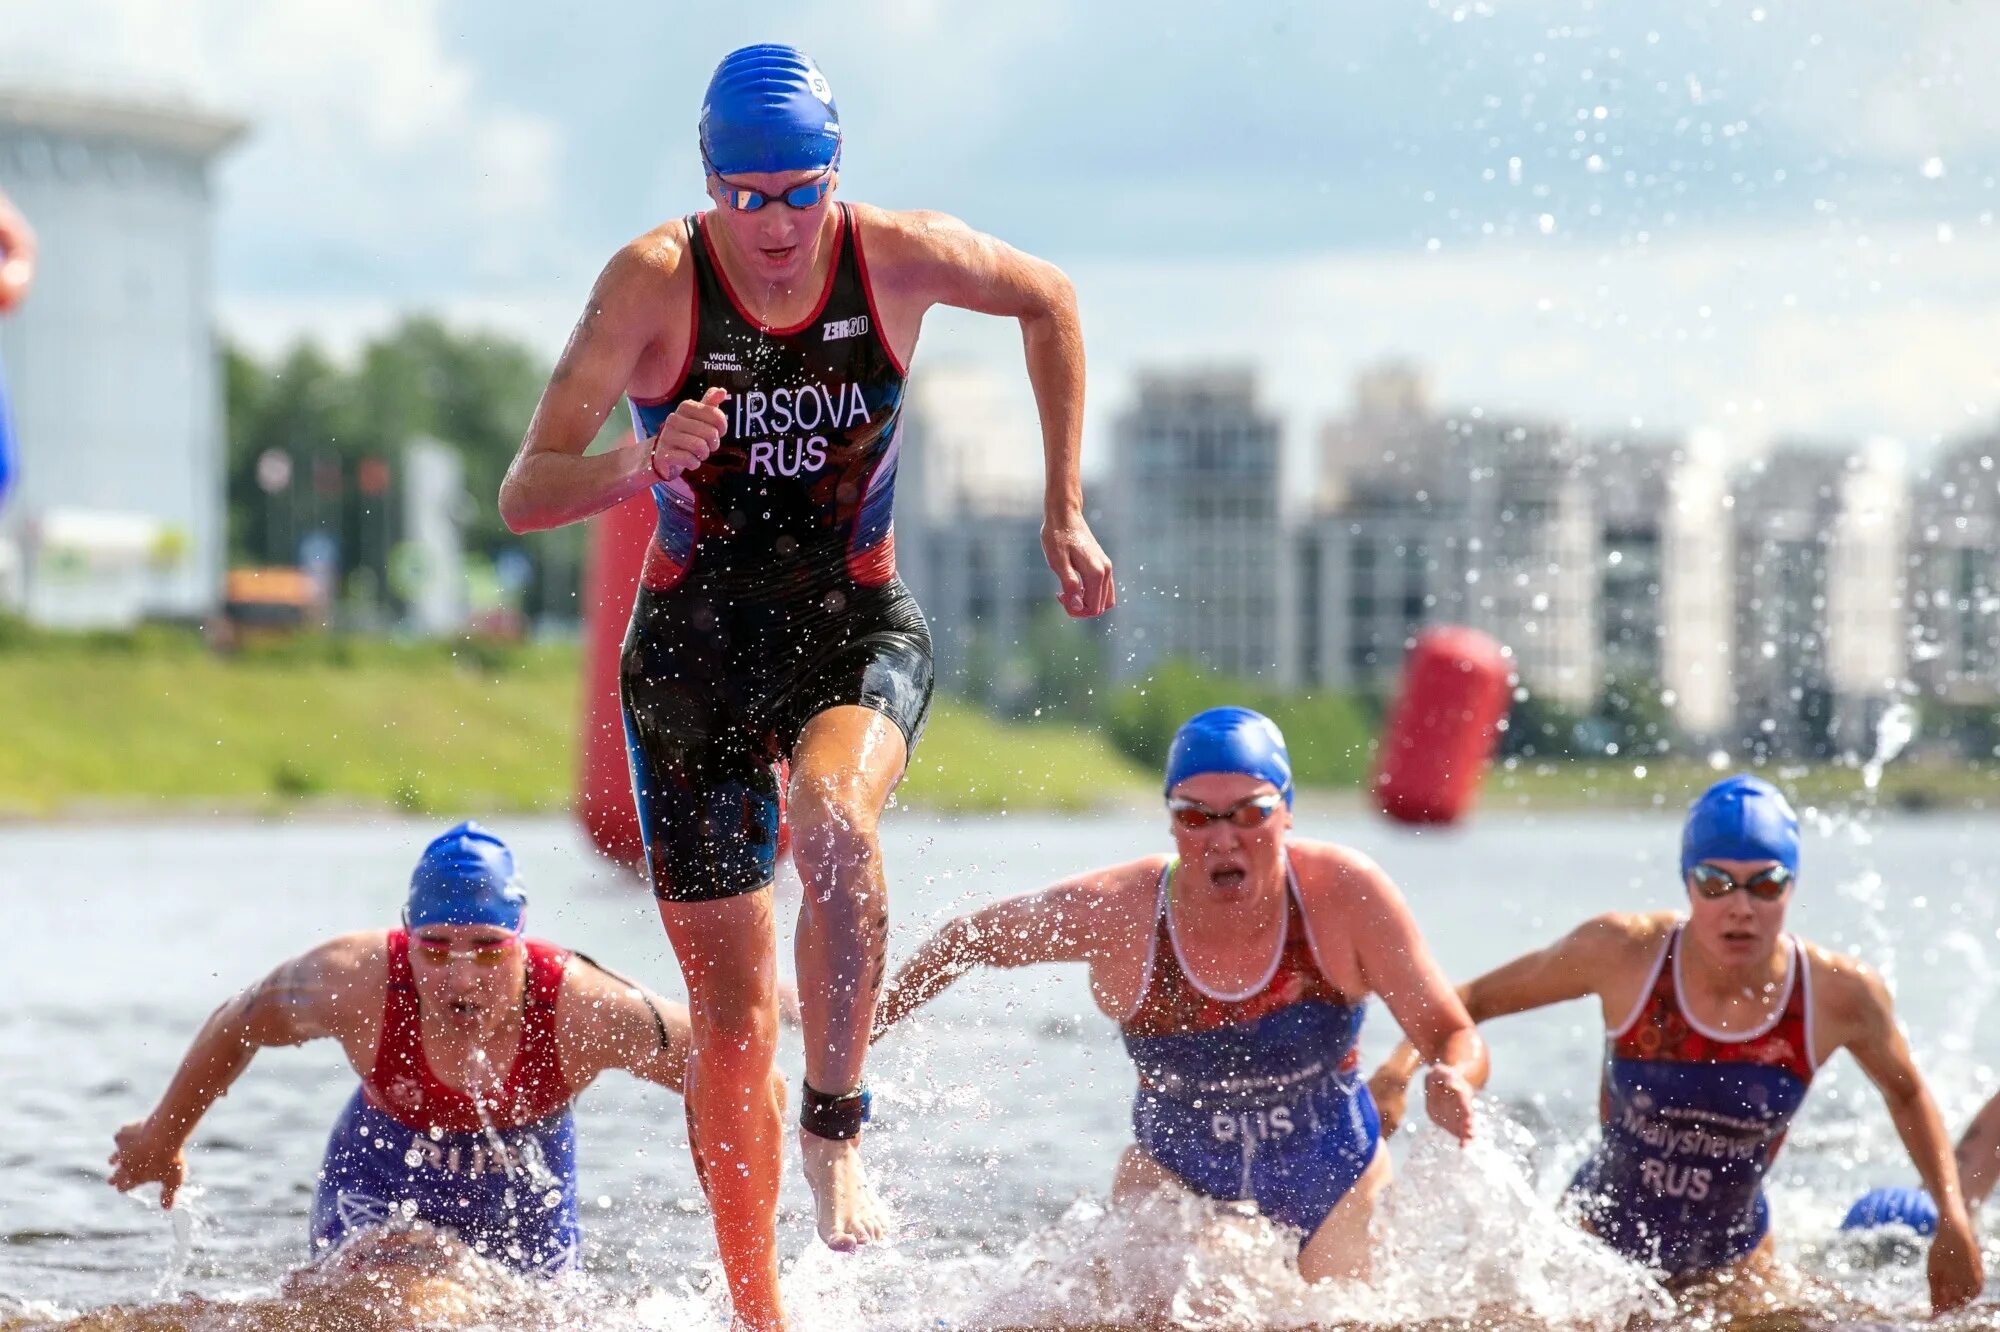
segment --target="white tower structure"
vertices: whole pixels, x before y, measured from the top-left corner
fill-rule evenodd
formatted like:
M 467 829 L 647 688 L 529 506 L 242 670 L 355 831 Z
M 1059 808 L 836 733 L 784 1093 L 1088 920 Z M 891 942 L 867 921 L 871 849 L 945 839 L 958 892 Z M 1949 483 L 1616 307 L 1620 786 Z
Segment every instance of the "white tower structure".
M 225 556 L 223 429 L 212 308 L 210 163 L 245 130 L 242 122 L 184 107 L 0 87 L 0 184 L 38 232 L 38 277 L 27 303 L 0 324 L 0 360 L 5 363 L 20 455 L 15 489 L 0 519 L 0 547 L 11 547 L 19 570 L 13 592 L 36 618 L 71 624 L 115 622 L 141 615 L 197 617 L 217 605 Z

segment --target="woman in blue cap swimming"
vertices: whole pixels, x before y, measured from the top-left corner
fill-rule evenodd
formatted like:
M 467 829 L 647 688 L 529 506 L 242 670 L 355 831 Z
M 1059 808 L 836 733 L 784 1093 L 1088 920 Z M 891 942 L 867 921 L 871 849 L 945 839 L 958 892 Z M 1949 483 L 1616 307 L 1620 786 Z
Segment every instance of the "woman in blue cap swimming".
M 663 223 L 625 246 L 607 265 L 542 398 L 500 494 L 500 513 L 516 532 L 574 523 L 649 489 L 659 510 L 623 654 L 622 695 L 638 816 L 652 888 L 689 989 L 694 1041 L 688 1112 L 737 1314 L 755 1328 L 779 1326 L 775 1224 L 782 1153 L 781 1110 L 763 1091 L 776 1050 L 775 941 L 770 894 L 781 810 L 778 765 L 789 760 L 794 859 L 806 887 L 796 947 L 806 1048 L 799 1139 L 822 1240 L 840 1250 L 880 1237 L 885 1216 L 862 1171 L 863 1067 L 886 943 L 887 889 L 876 825 L 921 733 L 933 685 L 931 642 L 922 612 L 897 576 L 891 515 L 906 372 L 927 310 L 948 305 L 1017 321 L 1041 421 L 1047 480 L 1041 542 L 1070 616 L 1099 616 L 1114 602 L 1113 570 L 1085 520 L 1079 470 L 1085 359 L 1074 291 L 1062 271 L 942 214 L 837 203 L 845 135 L 828 78 L 801 50 L 771 43 L 733 51 L 715 71 L 701 109 L 699 142 L 710 209 Z M 637 437 L 622 448 L 585 454 L 621 395 L 630 401 Z
M 1357 1045 L 1366 998 L 1378 993 L 1429 1065 L 1426 1086 L 1431 1117 L 1462 1140 L 1473 1134 L 1473 1092 L 1486 1078 L 1485 1050 L 1452 987 L 1431 957 L 1399 891 L 1379 866 L 1352 849 L 1292 836 L 1292 780 L 1288 754 L 1276 725 L 1254 711 L 1226 706 L 1199 714 L 1181 728 L 1169 754 L 1165 792 L 1175 850 L 1091 872 L 952 921 L 916 952 L 885 993 L 876 1024 L 878 1036 L 975 966 L 1014 967 L 1041 962 L 1085 962 L 1098 1007 L 1119 1027 L 1140 1079 L 1132 1112 L 1135 1138 L 1116 1171 L 1115 1200 L 1172 1187 L 1219 1199 L 1252 1201 L 1262 1214 L 1301 1233 L 1299 1270 L 1308 1280 L 1368 1273 L 1368 1219 L 1391 1172 L 1372 1099 L 1357 1070 Z
M 1817 1069 L 1844 1047 L 1881 1091 L 1897 1130 L 1925 1183 L 1946 1203 L 1929 1262 L 1932 1302 L 1938 1312 L 1965 1304 L 1981 1290 L 1982 1269 L 1943 1125 L 1895 1021 L 1891 999 L 1878 978 L 1860 962 L 1807 944 L 1783 929 L 1799 866 L 1798 823 L 1782 792 L 1758 778 L 1741 774 L 1716 783 L 1692 804 L 1684 826 L 1680 867 L 1688 910 L 1596 916 L 1547 948 L 1518 958 L 1459 989 L 1476 1022 L 1590 996 L 1598 1001 L 1607 1031 L 1600 1141 L 1568 1190 L 1582 1223 L 1611 1247 L 1675 1284 L 1771 1269 L 1774 1247 L 1762 1183 Z M 1417 1055 L 1404 1047 L 1370 1079 L 1392 1131 Z
M 577 954 L 523 935 L 526 900 L 508 846 L 475 823 L 465 823 L 430 842 L 412 876 L 401 928 L 348 933 L 318 945 L 222 1005 L 199 1032 L 153 1112 L 117 1132 L 110 1183 L 121 1190 L 158 1182 L 163 1207 L 171 1207 L 186 1174 L 185 1147 L 202 1117 L 246 1069 L 257 1050 L 327 1038 L 338 1042 L 360 1081 L 329 1135 L 309 1224 L 311 1254 L 329 1264 L 380 1254 L 383 1229 L 416 1220 L 453 1234 L 477 1253 L 526 1273 L 551 1276 L 576 1264 L 579 1238 L 572 1102 L 601 1072 L 616 1068 L 675 1091 L 684 1086 L 688 1037 L 686 1012 Z

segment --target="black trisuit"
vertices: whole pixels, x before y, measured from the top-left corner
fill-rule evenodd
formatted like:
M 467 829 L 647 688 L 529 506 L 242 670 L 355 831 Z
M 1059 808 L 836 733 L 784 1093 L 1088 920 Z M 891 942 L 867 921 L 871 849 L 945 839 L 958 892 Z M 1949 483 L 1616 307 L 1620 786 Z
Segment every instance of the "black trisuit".
M 724 387 L 728 424 L 713 455 L 682 479 L 652 487 L 659 513 L 623 650 L 620 691 L 637 808 L 655 895 L 678 902 L 718 899 L 758 889 L 773 875 L 780 811 L 776 763 L 787 758 L 808 720 L 834 705 L 860 705 L 888 716 L 914 751 L 934 684 L 931 643 L 922 612 L 895 572 L 891 510 L 905 376 L 875 316 L 858 230 L 850 211 L 841 205 L 827 284 L 815 312 L 795 327 L 765 331 L 747 316 L 717 262 L 699 216 L 688 218 L 689 252 L 697 285 L 689 352 L 678 386 L 660 399 L 630 401 L 640 439 L 652 438 L 679 402 Z

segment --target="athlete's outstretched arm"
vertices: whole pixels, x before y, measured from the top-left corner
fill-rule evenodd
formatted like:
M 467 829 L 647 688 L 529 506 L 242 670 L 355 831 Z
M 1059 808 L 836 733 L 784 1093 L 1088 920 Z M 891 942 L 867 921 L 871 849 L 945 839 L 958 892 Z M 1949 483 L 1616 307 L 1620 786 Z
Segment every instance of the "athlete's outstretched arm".
M 334 1035 L 339 1016 L 338 982 L 329 984 L 329 976 L 342 971 L 330 951 L 353 946 L 338 939 L 281 965 L 259 982 L 220 1005 L 199 1031 L 155 1108 L 146 1119 L 126 1125 L 116 1133 L 109 1183 L 122 1192 L 151 1181 L 162 1185 L 161 1206 L 170 1208 L 186 1171 L 184 1147 L 200 1120 L 248 1066 L 258 1048 L 296 1045 L 317 1037 Z
M 1976 1209 L 1993 1193 L 1996 1182 L 2000 1182 L 2000 1094 L 1996 1094 L 1983 1105 L 1966 1128 L 1957 1145 L 1955 1158 L 1961 1185 L 1969 1209 Z
M 1429 1068 L 1426 1080 L 1426 1102 L 1433 1121 L 1463 1141 L 1473 1134 L 1472 1093 L 1487 1082 L 1488 1062 L 1485 1047 L 1458 995 L 1431 954 L 1400 891 L 1386 873 L 1365 857 L 1347 854 L 1338 870 L 1346 877 L 1359 914 L 1354 940 L 1365 981 L 1382 999 L 1406 1035 L 1406 1043 Z
M 1475 1023 L 1594 994 L 1609 956 L 1631 937 L 1633 925 L 1630 917 L 1608 915 L 1592 919 L 1545 948 L 1523 955 L 1456 989 L 1467 1016 Z M 1409 1039 L 1402 1041 L 1369 1079 L 1387 1133 L 1393 1133 L 1401 1120 L 1408 1084 L 1426 1060 Z
M 1857 1062 L 1881 1092 L 1898 1133 L 1938 1211 L 1938 1225 L 1929 1256 L 1928 1271 L 1934 1315 L 1968 1304 L 1983 1288 L 1983 1264 L 1964 1199 L 1947 1131 L 1894 1018 L 1893 1002 L 1878 977 L 1862 965 L 1842 959 L 1830 979 L 1831 1016 Z
M 725 425 L 720 390 L 713 390 L 700 402 L 683 402 L 652 442 L 632 439 L 600 455 L 584 456 L 652 343 L 669 290 L 663 238 L 656 234 L 631 243 L 612 258 L 599 277 L 531 419 L 520 448 L 500 488 L 499 509 L 503 521 L 516 533 L 544 530 L 588 518 L 659 481 L 671 480 L 699 465 L 712 452 Z
M 955 919 L 938 931 L 898 970 L 878 1001 L 871 1043 L 968 972 L 980 966 L 1010 968 L 1045 962 L 1088 961 L 1099 952 L 1104 901 L 1101 877 L 1066 881 L 1042 892 L 1019 896 Z
M 1099 616 L 1116 603 L 1113 567 L 1085 521 L 1080 466 L 1085 394 L 1085 353 L 1075 291 L 1067 276 L 1056 265 L 1026 254 L 941 212 L 902 213 L 907 230 L 899 276 L 928 304 L 941 304 L 1019 321 L 1029 377 L 1036 400 L 1045 453 L 1045 496 L 1042 538 L 1046 558 L 1061 584 L 1060 602 L 1073 618 Z
M 676 1092 L 684 1092 L 690 1036 L 687 1010 L 580 954 L 574 954 L 565 974 L 556 1023 L 558 1047 L 572 1091 L 581 1092 L 602 1070 L 616 1068 Z

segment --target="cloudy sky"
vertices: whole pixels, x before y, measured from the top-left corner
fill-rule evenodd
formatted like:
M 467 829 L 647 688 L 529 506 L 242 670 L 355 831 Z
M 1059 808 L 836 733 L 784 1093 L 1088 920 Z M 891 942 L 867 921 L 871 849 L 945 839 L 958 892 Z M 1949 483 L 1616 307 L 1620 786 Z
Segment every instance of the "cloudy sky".
M 1302 444 L 1315 420 L 1342 407 L 1353 371 L 1390 353 L 1420 359 L 1445 401 L 1566 417 L 1586 426 L 1714 427 L 1746 448 L 1773 434 L 1897 435 L 1918 446 L 1989 421 L 2000 406 L 2000 82 L 2000 7 L 1944 0 L 1398 3 L 1184 3 L 1179 0 L 852 0 L 697 6 L 653 0 L 175 0 L 0 0 L 0 79 L 185 94 L 253 121 L 255 133 L 218 170 L 218 270 L 225 327 L 264 349 L 306 332 L 344 344 L 410 308 L 503 328 L 557 349 L 601 261 L 629 235 L 702 202 L 692 126 L 709 69 L 734 44 L 779 38 L 808 47 L 831 78 L 849 136 L 842 192 L 889 206 L 939 207 L 1064 265 L 1081 289 L 1092 363 L 1093 427 L 1118 408 L 1133 367 L 1234 359 L 1261 366 L 1265 396 Z M 920 359 L 1014 359 L 1012 331 L 961 316 L 929 325 Z

